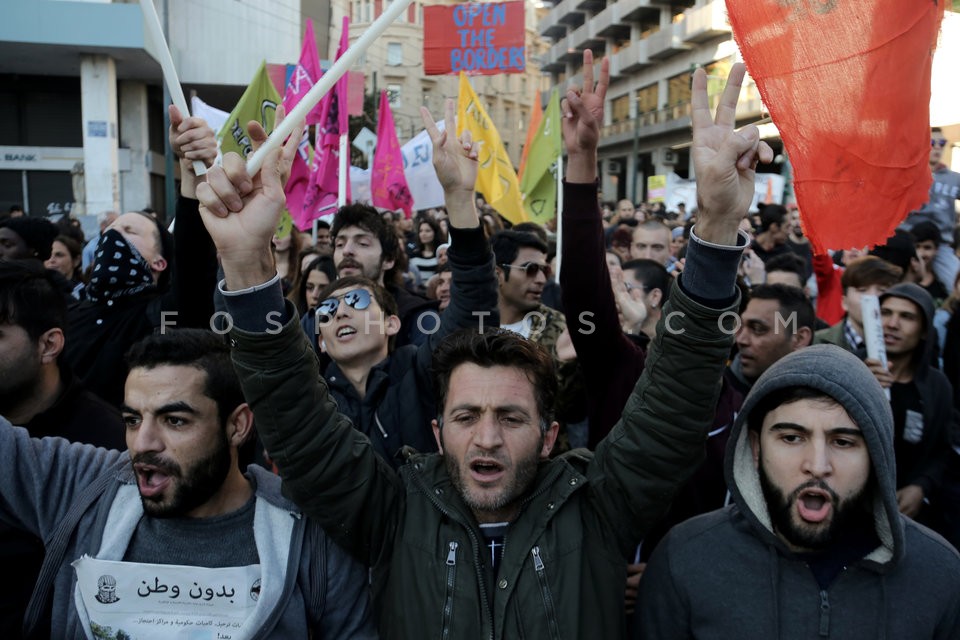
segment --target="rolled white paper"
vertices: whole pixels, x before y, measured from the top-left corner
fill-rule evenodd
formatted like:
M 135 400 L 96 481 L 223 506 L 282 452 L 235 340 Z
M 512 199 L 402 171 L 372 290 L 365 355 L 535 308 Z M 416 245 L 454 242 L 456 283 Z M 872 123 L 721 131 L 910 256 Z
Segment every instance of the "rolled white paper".
M 305 120 L 307 114 L 348 70 L 362 54 L 410 4 L 413 0 L 394 0 L 382 15 L 375 20 L 363 34 L 333 65 L 308 92 L 269 136 L 262 146 L 247 158 L 246 168 L 249 175 L 253 176 L 259 171 L 267 154 L 280 147 L 299 122 Z
M 159 18 L 152 0 L 140 0 L 140 4 L 144 17 L 145 26 L 158 51 L 164 80 L 169 90 L 174 104 L 185 118 L 190 117 L 190 113 L 185 98 L 169 49 L 166 39 L 163 33 Z M 192 164 L 196 175 L 200 176 L 206 174 L 206 167 L 202 161 L 194 160 Z
M 861 298 L 861 305 L 862 321 L 864 332 L 864 339 L 868 358 L 879 360 L 884 367 L 888 366 L 884 340 L 879 299 L 876 295 L 863 294 Z M 890 398 L 890 388 L 884 389 L 888 399 Z

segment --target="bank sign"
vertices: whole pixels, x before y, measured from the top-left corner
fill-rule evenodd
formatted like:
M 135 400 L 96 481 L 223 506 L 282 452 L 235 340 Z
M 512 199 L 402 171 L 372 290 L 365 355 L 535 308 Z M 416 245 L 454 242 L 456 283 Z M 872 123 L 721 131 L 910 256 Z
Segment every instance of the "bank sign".
M 508 73 L 521 73 L 525 71 L 525 48 L 524 5 L 522 1 L 496 3 L 465 3 L 452 6 L 424 6 L 424 62 L 426 75 L 458 74 L 463 71 L 471 75 L 490 75 Z

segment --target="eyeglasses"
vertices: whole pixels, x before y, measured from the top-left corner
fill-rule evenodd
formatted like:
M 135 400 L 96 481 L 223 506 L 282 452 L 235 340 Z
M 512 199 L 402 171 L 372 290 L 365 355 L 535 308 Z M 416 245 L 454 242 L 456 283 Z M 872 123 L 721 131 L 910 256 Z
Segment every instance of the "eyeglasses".
M 528 278 L 533 278 L 537 276 L 538 271 L 542 271 L 548 280 L 552 274 L 552 269 L 549 265 L 532 262 L 528 262 L 520 265 L 502 264 L 499 266 L 506 268 L 523 270 Z
M 362 289 L 357 289 L 341 295 L 326 299 L 319 303 L 316 313 L 317 321 L 322 324 L 328 323 L 332 320 L 333 316 L 339 307 L 341 300 L 350 307 L 357 310 L 365 310 L 370 306 L 372 297 L 369 291 Z
M 947 143 L 947 139 L 931 139 L 931 147 L 935 147 L 944 148 Z

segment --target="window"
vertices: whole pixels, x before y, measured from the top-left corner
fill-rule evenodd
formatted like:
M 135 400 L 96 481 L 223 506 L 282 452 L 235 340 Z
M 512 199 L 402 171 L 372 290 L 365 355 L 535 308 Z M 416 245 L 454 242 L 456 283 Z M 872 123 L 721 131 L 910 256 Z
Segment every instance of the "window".
M 629 94 L 612 99 L 611 104 L 611 122 L 614 123 L 625 121 L 629 119 L 630 98 Z
M 667 100 L 670 107 L 689 104 L 691 97 L 692 72 L 686 72 L 668 79 L 668 93 Z
M 401 85 L 397 84 L 388 84 L 387 89 L 388 101 L 391 108 L 399 107 L 401 104 Z
M 642 88 L 636 92 L 637 110 L 638 115 L 653 112 L 658 110 L 658 84 L 653 84 Z
M 403 61 L 403 50 L 402 43 L 396 42 L 389 42 L 387 45 L 387 65 L 394 66 L 402 65 Z

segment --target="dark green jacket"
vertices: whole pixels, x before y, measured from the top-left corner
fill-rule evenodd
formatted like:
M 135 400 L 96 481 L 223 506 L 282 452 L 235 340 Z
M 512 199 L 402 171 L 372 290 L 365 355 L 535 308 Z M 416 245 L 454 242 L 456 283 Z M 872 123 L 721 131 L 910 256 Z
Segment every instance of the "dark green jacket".
M 651 345 L 645 370 L 628 401 L 621 419 L 594 454 L 579 449 L 542 464 L 533 489 L 507 534 L 500 572 L 493 580 L 487 579 L 486 548 L 476 521 L 452 485 L 440 454 L 416 455 L 396 473 L 374 453 L 367 438 L 339 415 L 317 370 L 314 354 L 295 317 L 276 335 L 246 333 L 236 328 L 231 334 L 234 361 L 265 446 L 281 470 L 288 493 L 307 515 L 317 519 L 337 542 L 371 566 L 378 625 L 382 638 L 519 639 L 587 638 L 614 639 L 624 636 L 625 558 L 666 511 L 677 488 L 691 475 L 703 458 L 707 430 L 712 420 L 725 359 L 733 338 L 718 331 L 718 316 L 737 307 L 715 310 L 694 302 L 676 284 L 663 317 L 669 317 L 672 331 L 661 328 Z

